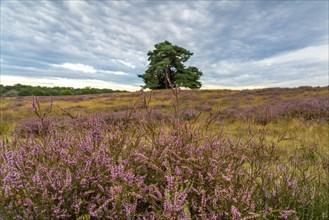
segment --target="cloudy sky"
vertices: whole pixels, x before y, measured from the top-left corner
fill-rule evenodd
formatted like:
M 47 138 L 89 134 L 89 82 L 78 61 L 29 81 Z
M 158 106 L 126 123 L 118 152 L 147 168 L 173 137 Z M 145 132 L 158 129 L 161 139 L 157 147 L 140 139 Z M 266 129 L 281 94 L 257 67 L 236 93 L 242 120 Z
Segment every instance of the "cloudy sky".
M 55 1 L 25 1 L 2 0 L 1 8 L 1 84 L 12 84 L 16 83 L 49 86 L 91 87 L 133 90 L 138 90 L 143 83 L 137 76 L 147 69 L 147 52 L 153 49 L 156 43 L 166 40 L 190 50 L 194 54 L 187 64 L 197 66 L 204 74 L 201 80 L 204 88 L 238 88 L 279 87 L 294 87 L 303 85 L 316 86 L 328 86 L 328 1 L 178 1 L 79 1 L 75 0 Z

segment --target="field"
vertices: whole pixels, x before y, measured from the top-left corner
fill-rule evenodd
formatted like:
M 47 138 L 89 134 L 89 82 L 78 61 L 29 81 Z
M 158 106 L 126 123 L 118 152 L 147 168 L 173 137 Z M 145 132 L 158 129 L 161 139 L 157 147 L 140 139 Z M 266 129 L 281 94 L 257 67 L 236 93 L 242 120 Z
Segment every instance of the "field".
M 329 87 L 301 87 L 292 89 L 276 88 L 253 90 L 165 90 L 161 91 L 70 96 L 46 97 L 1 97 L 1 118 L 0 133 L 2 140 L 0 151 L 0 219 L 101 219 L 105 218 L 116 219 L 328 219 L 329 195 Z

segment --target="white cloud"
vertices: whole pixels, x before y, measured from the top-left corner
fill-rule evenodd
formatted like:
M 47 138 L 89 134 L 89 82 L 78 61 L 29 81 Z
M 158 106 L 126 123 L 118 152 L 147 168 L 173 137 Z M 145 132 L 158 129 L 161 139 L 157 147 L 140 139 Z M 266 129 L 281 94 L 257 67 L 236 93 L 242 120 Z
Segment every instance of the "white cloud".
M 130 75 L 126 73 L 121 71 L 113 71 L 99 70 L 99 72 L 107 74 L 116 75 L 125 76 Z
M 123 64 L 123 65 L 133 69 L 137 68 L 136 67 L 135 65 L 129 62 L 123 60 L 117 59 L 112 59 L 112 61 Z
M 297 63 L 298 62 L 312 62 L 316 61 L 323 62 L 328 62 L 329 59 L 328 54 L 329 45 L 328 44 L 324 44 L 322 45 L 312 46 L 293 51 L 279 55 L 261 60 L 260 62 L 269 65 L 279 64 L 291 62 Z
M 61 68 L 75 71 L 86 73 L 95 73 L 98 71 L 94 69 L 95 68 L 91 66 L 78 63 L 74 64 L 75 63 L 64 63 L 59 65 L 55 64 L 52 64 L 52 66 Z
M 12 85 L 20 83 L 27 85 L 37 86 L 45 86 L 49 87 L 58 86 L 66 87 L 81 88 L 87 87 L 98 88 L 108 88 L 114 90 L 119 90 L 136 91 L 140 90 L 140 87 L 111 82 L 101 80 L 87 79 L 74 79 L 55 77 L 27 77 L 19 76 L 5 75 L 1 75 L 1 84 L 6 85 Z
M 325 65 L 329 61 L 328 52 L 329 44 L 324 44 L 322 45 L 312 46 L 289 52 L 270 57 L 264 59 L 247 61 L 243 62 L 235 61 L 222 61 L 215 63 L 211 65 L 211 70 L 221 75 L 230 74 L 234 74 L 234 72 L 249 71 L 256 70 L 260 70 L 260 68 L 265 67 L 275 68 L 279 65 L 294 66 L 300 66 L 308 64 L 321 63 Z M 323 66 L 316 65 L 316 67 L 322 68 Z
M 93 67 L 88 65 L 77 63 L 76 64 L 70 63 L 64 63 L 59 65 L 57 64 L 51 64 L 51 66 L 59 68 L 67 69 L 69 70 L 81 72 L 86 73 L 94 73 L 92 74 L 99 73 L 115 75 L 122 75 L 120 76 L 128 75 L 127 73 L 120 71 L 114 71 L 100 70 L 96 69 Z
M 236 69 L 236 65 L 232 62 L 226 61 L 220 61 L 219 63 L 215 63 L 210 66 L 214 69 L 214 70 L 222 75 L 229 74 L 230 74 Z
M 324 85 L 328 84 L 328 44 L 312 46 L 270 57 L 264 59 L 247 61 L 221 61 L 210 65 L 210 71 L 214 73 L 209 76 L 205 77 L 205 84 L 214 85 L 218 82 L 220 84 L 234 86 L 238 88 L 247 86 L 256 87 L 260 85 L 268 87 L 269 86 L 285 86 L 310 85 L 314 86 L 319 85 Z

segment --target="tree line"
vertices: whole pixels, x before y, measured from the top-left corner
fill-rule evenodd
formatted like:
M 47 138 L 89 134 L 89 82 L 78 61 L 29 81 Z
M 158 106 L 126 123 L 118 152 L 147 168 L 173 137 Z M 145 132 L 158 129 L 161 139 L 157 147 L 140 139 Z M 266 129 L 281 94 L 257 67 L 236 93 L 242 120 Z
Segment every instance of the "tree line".
M 125 92 L 127 91 L 120 90 L 104 89 L 100 89 L 88 87 L 83 88 L 61 87 L 56 87 L 34 86 L 18 84 L 17 84 L 10 86 L 5 86 L 0 84 L 0 96 L 56 96 L 73 95 L 94 94 L 114 93 L 115 92 Z

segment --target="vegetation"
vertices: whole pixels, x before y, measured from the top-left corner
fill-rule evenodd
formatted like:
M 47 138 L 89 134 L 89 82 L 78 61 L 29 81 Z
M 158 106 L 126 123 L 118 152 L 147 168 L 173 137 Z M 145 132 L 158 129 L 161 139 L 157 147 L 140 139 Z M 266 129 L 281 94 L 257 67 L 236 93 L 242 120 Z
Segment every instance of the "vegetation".
M 186 91 L 175 89 L 147 93 L 143 92 L 57 97 L 50 101 L 48 97 L 33 98 L 27 97 L 4 97 L 1 104 L 2 120 L 8 126 L 3 129 L 0 153 L 0 217 L 6 219 L 46 219 L 50 218 L 97 219 L 307 219 L 328 219 L 329 155 L 328 147 L 329 112 L 328 87 L 302 87 L 293 89 L 273 89 L 233 91 L 227 90 L 196 90 Z
M 71 87 L 45 87 L 39 86 L 33 87 L 33 86 L 17 84 L 12 86 L 5 86 L 0 84 L 0 96 L 57 96 L 72 95 L 93 94 L 101 94 L 106 93 L 121 92 L 125 92 L 123 91 L 107 89 L 98 89 L 89 87 L 83 88 L 79 88 L 75 89 Z
M 189 51 L 176 45 L 172 45 L 169 41 L 165 41 L 155 45 L 155 49 L 153 51 L 149 51 L 147 55 L 149 56 L 148 60 L 150 63 L 148 68 L 144 74 L 137 76 L 142 78 L 145 84 L 144 88 L 157 89 L 164 89 L 176 87 L 200 88 L 202 84 L 199 80 L 202 75 L 202 72 L 198 70 L 198 68 L 192 66 L 188 67 L 185 67 L 184 63 L 194 54 Z

